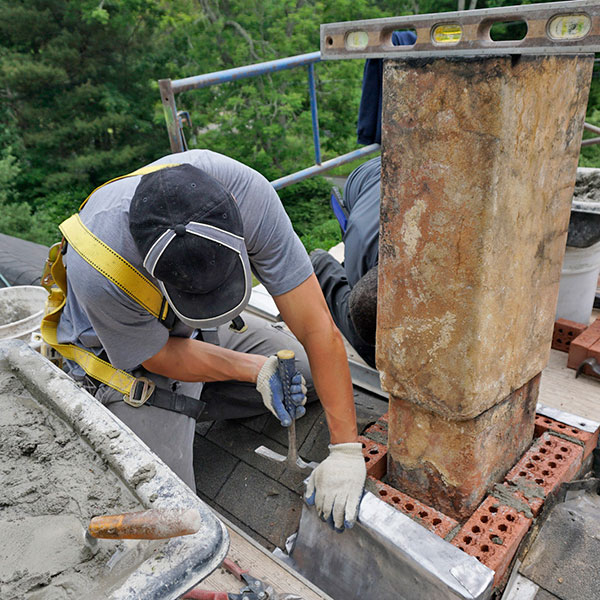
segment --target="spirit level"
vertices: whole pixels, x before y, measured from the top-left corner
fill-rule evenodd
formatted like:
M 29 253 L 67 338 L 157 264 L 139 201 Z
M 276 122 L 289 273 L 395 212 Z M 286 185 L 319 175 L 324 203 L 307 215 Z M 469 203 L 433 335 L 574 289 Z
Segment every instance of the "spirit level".
M 326 59 L 365 58 L 394 58 L 523 54 L 578 54 L 600 52 L 600 2 L 596 0 L 575 0 L 564 2 L 408 16 L 346 22 L 321 25 L 321 58 Z M 528 30 L 522 39 L 495 42 L 490 35 L 490 31 L 495 23 L 523 22 Z M 393 32 L 398 30 L 413 30 L 418 36 L 413 46 L 394 46 L 391 41 Z

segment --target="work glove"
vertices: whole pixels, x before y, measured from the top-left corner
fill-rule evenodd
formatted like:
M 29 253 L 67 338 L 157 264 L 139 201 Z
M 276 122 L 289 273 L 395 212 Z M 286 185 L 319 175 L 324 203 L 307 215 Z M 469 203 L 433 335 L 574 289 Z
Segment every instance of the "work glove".
M 309 505 L 315 505 L 317 512 L 321 519 L 329 522 L 339 531 L 353 526 L 357 518 L 360 501 L 362 497 L 366 475 L 366 468 L 361 443 L 342 443 L 329 446 L 330 454 L 311 474 L 308 481 L 305 499 Z
M 304 405 L 306 402 L 306 394 L 307 390 L 304 378 L 297 370 L 291 379 L 290 391 L 292 406 L 290 410 L 286 410 L 284 403 L 284 395 L 283 384 L 278 369 L 278 360 L 276 356 L 270 356 L 261 369 L 257 377 L 256 389 L 260 392 L 264 403 L 268 410 L 276 416 L 284 427 L 289 427 L 293 419 L 297 419 L 304 415 L 306 411 Z

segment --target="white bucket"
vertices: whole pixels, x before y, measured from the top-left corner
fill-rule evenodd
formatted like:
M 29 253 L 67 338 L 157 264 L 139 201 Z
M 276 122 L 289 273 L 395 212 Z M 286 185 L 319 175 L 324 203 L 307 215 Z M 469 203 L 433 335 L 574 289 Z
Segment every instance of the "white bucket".
M 556 315 L 556 320 L 561 318 L 585 324 L 589 323 L 592 311 L 600 270 L 600 241 L 587 248 L 578 248 L 567 246 L 564 258 L 561 275 L 558 301 Z
M 44 288 L 37 286 L 17 286 L 0 289 L 0 339 L 20 339 L 30 342 L 33 333 L 39 330 L 48 293 Z

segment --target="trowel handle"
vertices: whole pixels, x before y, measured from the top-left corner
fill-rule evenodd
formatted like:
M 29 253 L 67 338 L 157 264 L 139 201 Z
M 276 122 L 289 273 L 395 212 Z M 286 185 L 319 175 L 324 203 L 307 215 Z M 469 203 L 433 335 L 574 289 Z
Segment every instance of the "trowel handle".
M 291 350 L 281 350 L 277 352 L 278 367 L 279 374 L 283 385 L 284 399 L 284 404 L 285 408 L 293 419 L 295 414 L 295 408 L 293 405 L 291 398 L 291 390 L 290 392 L 291 381 L 296 372 L 295 361 L 295 353 Z
M 195 509 L 151 509 L 145 511 L 112 515 L 105 515 L 92 518 L 88 528 L 90 535 L 95 538 L 114 539 L 163 539 L 196 533 L 201 527 L 201 518 L 199 512 Z

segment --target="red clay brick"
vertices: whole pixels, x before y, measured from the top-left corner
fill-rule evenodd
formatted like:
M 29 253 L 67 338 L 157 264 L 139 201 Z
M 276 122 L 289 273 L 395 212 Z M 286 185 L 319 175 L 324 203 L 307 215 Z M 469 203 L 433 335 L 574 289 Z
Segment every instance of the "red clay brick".
M 567 366 L 570 368 L 577 369 L 583 360 L 588 357 L 590 348 L 600 339 L 600 318 L 597 318 L 587 329 L 574 340 L 570 344 Z
M 384 483 L 373 477 L 368 477 L 370 483 L 369 487 L 376 490 L 379 498 L 383 500 L 419 523 L 430 531 L 443 538 L 445 538 L 451 531 L 457 527 L 459 523 L 455 520 Z
M 388 431 L 387 427 L 383 427 L 378 421 L 364 431 L 363 436 L 369 439 L 387 446 Z
M 365 461 L 367 470 L 367 474 L 377 479 L 381 479 L 385 476 L 387 468 L 387 447 L 363 436 L 359 436 L 359 440 L 362 444 Z
M 504 505 L 491 495 L 485 500 L 454 537 L 451 543 L 467 553 L 475 557 L 482 563 L 495 571 L 494 584 L 498 585 L 505 575 L 522 539 L 526 534 L 533 520 L 513 508 Z
M 588 350 L 588 357 L 595 358 L 598 364 L 600 365 L 600 339 L 594 343 Z M 586 375 L 594 377 L 599 378 L 599 375 L 591 370 L 590 366 L 586 365 L 583 371 Z
M 377 422 L 379 424 L 383 427 L 388 427 L 389 419 L 389 411 L 388 411 L 379 418 Z
M 571 480 L 577 473 L 582 463 L 583 455 L 583 447 L 577 444 L 569 441 L 547 432 L 540 437 L 536 439 L 531 447 L 507 475 L 506 481 L 518 487 L 523 480 L 534 483 L 541 489 L 546 497 L 562 483 Z
M 565 319 L 560 319 L 555 322 L 552 343 L 552 348 L 564 352 L 568 352 L 571 342 L 576 338 L 587 328 L 586 324 L 579 323 Z
M 597 445 L 600 429 L 593 432 L 588 432 L 543 415 L 537 414 L 535 421 L 535 431 L 534 435 L 537 437 L 541 436 L 544 432 L 550 430 L 566 436 L 570 438 L 574 441 L 578 441 L 584 444 L 583 461 L 587 458 Z

